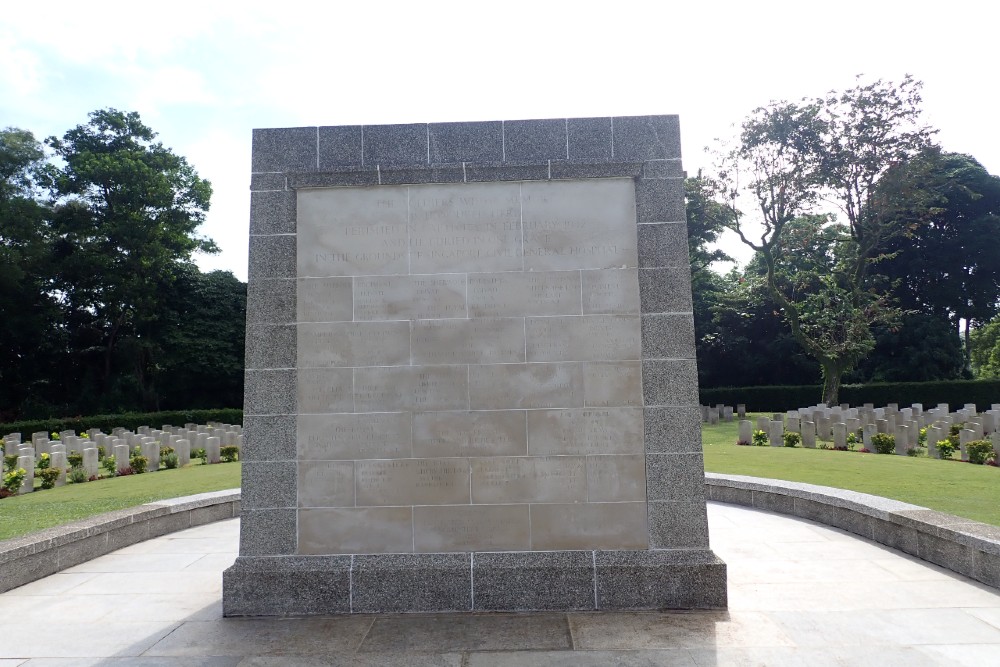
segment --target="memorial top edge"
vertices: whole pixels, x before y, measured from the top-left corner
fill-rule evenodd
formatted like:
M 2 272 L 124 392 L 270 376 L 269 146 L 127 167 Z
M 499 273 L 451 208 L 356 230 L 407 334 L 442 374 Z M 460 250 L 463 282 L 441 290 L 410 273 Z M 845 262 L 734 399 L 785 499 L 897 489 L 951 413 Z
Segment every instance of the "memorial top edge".
M 345 168 L 430 169 L 445 165 L 540 165 L 556 161 L 589 164 L 677 160 L 681 158 L 679 120 L 677 115 L 610 117 L 366 125 L 318 126 L 253 129 L 252 173 L 285 173 L 340 170 Z

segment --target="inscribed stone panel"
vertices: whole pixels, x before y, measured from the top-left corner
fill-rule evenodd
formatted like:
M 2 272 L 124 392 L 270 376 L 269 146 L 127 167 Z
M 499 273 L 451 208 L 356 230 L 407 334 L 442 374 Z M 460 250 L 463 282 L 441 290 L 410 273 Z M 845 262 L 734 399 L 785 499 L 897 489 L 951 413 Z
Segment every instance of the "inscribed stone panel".
M 412 334 L 412 358 L 414 364 L 430 365 L 441 364 L 480 364 L 525 362 L 525 339 L 524 320 L 519 318 L 483 318 L 470 320 L 426 320 L 414 322 Z
M 641 348 L 641 321 L 638 315 L 588 315 L 582 316 L 542 317 L 528 318 L 526 322 L 527 358 L 529 362 L 550 361 L 639 360 Z
M 480 506 L 426 506 L 414 507 L 414 535 L 416 552 L 443 552 L 489 550 L 503 551 L 510 550 L 528 550 L 530 546 L 530 529 L 528 504 L 516 505 Z
M 495 504 L 536 502 L 540 503 L 557 502 L 585 502 L 587 495 L 586 459 L 582 457 L 557 456 L 553 457 L 492 457 L 472 460 L 472 502 L 476 504 Z
M 368 367 L 355 369 L 355 409 L 359 412 L 443 410 L 455 410 L 468 409 L 468 372 L 466 366 L 437 366 L 433 367 Z
M 476 271 L 518 271 L 522 269 L 521 240 L 520 183 L 483 183 L 461 185 L 431 185 L 411 188 L 409 201 L 410 221 L 410 266 L 413 273 L 446 273 Z
M 335 460 L 407 458 L 411 456 L 411 422 L 410 413 L 302 414 L 297 417 L 298 460 Z
M 529 410 L 527 417 L 528 447 L 530 455 L 642 454 L 644 450 L 643 433 L 643 416 L 641 408 L 585 408 L 583 409 L 543 410 Z
M 407 321 L 387 321 L 383 322 L 340 322 L 299 324 L 297 328 L 297 344 L 298 368 L 352 367 L 373 365 L 386 366 L 408 365 L 410 361 L 410 327 Z
M 412 511 L 411 507 L 368 507 L 364 508 L 323 508 L 298 510 L 298 553 L 306 555 L 386 553 L 407 553 L 413 551 Z
M 524 411 L 489 410 L 485 411 L 435 412 L 417 413 L 413 415 L 413 453 L 414 457 L 497 456 L 527 455 L 526 419 Z
M 357 506 L 439 505 L 446 504 L 466 504 L 470 501 L 469 464 L 467 459 L 456 458 L 452 459 L 405 459 L 385 461 L 373 460 L 356 462 L 355 477 Z
M 582 313 L 580 272 L 576 271 L 558 272 L 476 274 L 469 274 L 468 303 L 470 317 L 519 317 L 535 315 L 569 315 Z
M 645 502 L 623 502 L 615 503 L 536 504 L 531 505 L 531 527 L 532 549 L 537 550 L 614 549 L 648 549 L 647 511 Z
M 439 274 L 435 275 L 390 276 L 362 276 L 354 279 L 354 320 L 377 320 L 463 318 L 467 316 L 466 299 L 466 274 Z
M 297 322 L 320 322 L 351 321 L 353 317 L 352 280 L 347 277 L 337 277 L 333 278 L 300 278 L 297 282 Z
M 584 373 L 581 363 L 537 363 L 526 364 L 477 365 L 469 367 L 469 400 L 471 409 L 584 407 Z
M 316 277 L 384 274 L 405 274 L 409 272 L 409 261 L 407 249 L 407 187 L 382 187 L 378 188 L 348 188 L 304 189 L 298 191 L 297 263 L 298 277 Z
M 522 184 L 522 197 L 524 236 L 524 269 L 530 271 L 637 267 L 638 259 L 634 184 L 630 179 L 602 179 L 589 181 L 551 181 L 529 182 Z

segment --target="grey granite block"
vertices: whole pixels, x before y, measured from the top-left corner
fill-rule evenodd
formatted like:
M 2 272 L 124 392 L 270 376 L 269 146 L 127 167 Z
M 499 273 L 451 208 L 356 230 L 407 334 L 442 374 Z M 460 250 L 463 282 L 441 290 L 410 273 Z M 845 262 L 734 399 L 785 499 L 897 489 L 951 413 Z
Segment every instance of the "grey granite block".
M 686 222 L 683 178 L 672 178 L 670 179 L 639 179 L 636 183 L 636 201 L 637 215 L 639 223 L 652 222 Z
M 296 233 L 296 192 L 289 190 L 251 192 L 250 221 L 250 235 L 262 235 Z
M 452 165 L 418 168 L 385 168 L 380 171 L 380 181 L 382 185 L 421 184 L 436 183 L 460 183 L 466 181 L 466 171 L 460 163 Z
M 250 187 L 251 191 L 286 190 L 286 175 L 282 172 L 266 172 L 264 173 L 257 173 L 251 174 L 251 182 Z
M 649 501 L 648 506 L 650 549 L 707 549 L 709 545 L 707 515 L 704 500 L 695 501 Z
M 296 415 L 262 416 L 245 415 L 243 424 L 244 442 L 241 453 L 241 458 L 244 462 L 253 461 L 294 460 L 297 453 Z
M 324 171 L 313 173 L 305 173 L 289 174 L 288 179 L 288 186 L 293 189 L 323 187 L 370 186 L 379 185 L 379 172 L 375 165 L 368 167 L 340 168 L 332 167 Z
M 752 498 L 753 507 L 767 511 L 775 512 L 795 516 L 795 497 L 779 493 L 774 493 L 753 491 Z
M 504 152 L 504 161 L 521 162 L 538 162 L 550 160 L 564 160 L 568 158 L 567 121 L 563 119 L 504 121 L 503 126 Z
M 13 564 L 0 568 L 0 592 L 4 592 L 58 572 L 59 568 L 57 560 L 52 553 L 43 552 L 22 556 Z
M 921 532 L 918 536 L 918 557 L 969 577 L 973 577 L 975 573 L 975 566 L 974 559 L 976 550 L 972 547 L 954 542 L 948 539 Z
M 636 160 L 641 161 L 681 158 L 679 118 L 675 115 L 617 117 L 613 118 L 613 156 L 615 160 Z
M 417 612 L 422 611 L 467 611 L 472 609 L 471 585 L 471 554 L 391 554 L 355 556 L 352 572 L 353 613 Z
M 641 174 L 642 163 L 632 162 L 596 163 L 553 161 L 548 165 L 552 179 L 616 178 L 634 178 Z
M 350 613 L 350 578 L 351 556 L 340 556 L 311 558 L 297 557 L 271 558 L 248 558 L 241 556 L 234 565 L 223 572 L 223 616 L 337 614 Z
M 593 557 L 591 551 L 554 551 L 542 552 L 479 553 L 473 555 L 474 611 L 595 610 Z
M 570 160 L 579 161 L 609 161 L 612 157 L 612 120 L 608 117 L 601 118 L 571 118 L 567 121 L 568 143 L 569 141 L 568 156 Z
M 241 506 L 240 539 L 240 556 L 293 555 L 297 548 L 297 514 L 295 509 L 286 508 L 254 510 Z
M 499 121 L 479 122 L 430 123 L 428 127 L 429 153 L 431 164 L 442 164 L 466 162 L 498 162 L 503 160 L 503 123 Z
M 428 165 L 428 126 L 422 123 L 414 124 L 380 125 L 364 126 L 363 164 L 367 166 L 379 166 Z
M 708 550 L 670 550 L 666 551 L 597 551 L 595 555 L 598 608 L 602 610 L 625 609 L 659 610 L 666 609 L 702 609 L 723 608 L 727 606 L 726 564 Z
M 851 509 L 818 501 L 801 498 L 794 498 L 794 512 L 797 516 L 836 527 L 869 539 L 873 537 L 872 517 L 866 515 Z
M 698 404 L 697 381 L 697 368 L 694 360 L 673 360 L 654 359 L 642 361 L 642 381 L 645 406 L 690 406 Z
M 706 496 L 707 500 L 752 507 L 753 503 L 753 491 L 747 489 L 737 488 L 712 484 L 706 484 Z
M 190 516 L 188 512 L 177 512 L 179 513 L 169 514 L 149 520 L 148 525 L 149 537 L 151 538 L 187 529 L 191 527 L 190 520 Z
M 296 407 L 296 372 L 293 368 L 286 370 L 245 370 L 245 385 L 244 412 L 248 415 L 281 415 L 294 414 Z
M 690 281 L 690 270 L 688 266 L 672 268 L 640 269 L 639 274 L 640 302 L 642 313 L 667 313 L 692 312 L 692 295 Z
M 639 266 L 643 268 L 682 267 L 686 268 L 690 267 L 687 226 L 685 222 L 662 222 L 658 223 L 639 224 L 637 229 L 638 237 Z
M 646 477 L 647 499 L 651 501 L 689 501 L 704 497 L 704 463 L 702 455 L 698 453 L 685 453 L 681 454 L 647 454 L 645 458 L 646 464 Z
M 294 324 L 296 320 L 296 281 L 291 278 L 265 280 L 261 279 L 252 281 L 247 285 L 247 307 L 246 318 L 248 324 L 259 323 L 286 324 Z
M 672 314 L 650 314 L 642 315 L 641 324 L 642 356 L 647 358 L 695 359 L 695 339 L 693 315 L 681 313 Z
M 58 548 L 55 554 L 51 554 L 56 560 L 60 569 L 65 569 L 90 560 L 108 553 L 108 536 L 106 532 L 81 538 Z
M 298 127 L 296 128 L 282 128 L 254 129 L 252 136 L 252 172 L 260 172 L 310 171 L 317 169 L 317 127 Z
M 644 411 L 645 449 L 646 453 L 693 453 L 702 451 L 700 414 L 698 406 L 684 406 L 682 407 L 646 407 Z
M 873 533 L 872 540 L 911 555 L 919 555 L 919 531 L 912 527 L 899 525 L 890 521 L 878 519 L 873 519 L 872 527 Z
M 667 159 L 665 160 L 656 160 L 648 161 L 643 163 L 642 178 L 650 179 L 671 178 L 680 178 L 682 179 L 686 176 L 680 159 Z
M 252 510 L 297 507 L 297 466 L 294 460 L 288 461 L 243 461 L 242 466 L 242 483 L 241 506 L 247 510 Z
M 548 180 L 550 173 L 548 164 L 534 165 L 500 164 L 491 165 L 471 164 L 465 166 L 465 178 L 467 182 L 514 181 L 537 180 Z
M 193 527 L 205 524 L 230 519 L 239 515 L 235 511 L 234 502 L 227 502 L 204 507 L 191 509 L 189 513 L 191 527 Z M 245 472 L 245 463 L 243 469 Z
M 249 242 L 249 252 L 248 281 L 253 282 L 264 279 L 294 278 L 296 274 L 296 235 L 273 235 L 271 236 L 251 236 Z
M 288 369 L 296 366 L 296 352 L 297 344 L 295 324 L 263 324 L 249 323 L 247 327 L 245 347 L 245 369 Z
M 116 528 L 108 532 L 108 548 L 109 552 L 149 539 L 149 525 L 145 522 L 137 522 Z
M 979 550 L 974 550 L 974 572 L 973 576 L 976 580 L 996 588 L 1000 588 L 1000 556 L 994 553 L 990 553 Z
M 361 166 L 363 158 L 363 128 L 359 125 L 352 126 L 322 126 L 318 128 L 318 167 L 322 170 L 340 166 Z

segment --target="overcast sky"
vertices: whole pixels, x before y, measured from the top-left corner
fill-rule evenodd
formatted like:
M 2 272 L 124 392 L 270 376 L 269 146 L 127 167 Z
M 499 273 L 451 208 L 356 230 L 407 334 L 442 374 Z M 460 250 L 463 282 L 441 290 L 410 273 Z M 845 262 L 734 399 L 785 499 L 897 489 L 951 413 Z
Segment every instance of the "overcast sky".
M 937 138 L 945 149 L 974 155 L 991 173 L 1000 174 L 998 43 L 999 6 L 985 0 L 938 2 L 877 0 L 824 2 L 715 2 L 708 0 L 601 3 L 532 1 L 478 2 L 256 2 L 47 2 L 6 3 L 0 15 L 0 127 L 22 127 L 43 138 L 86 122 L 89 111 L 109 107 L 138 112 L 165 145 L 184 157 L 215 187 L 211 210 L 201 232 L 219 243 L 221 254 L 198 259 L 204 271 L 222 267 L 246 279 L 251 129 L 258 127 L 669 114 L 680 114 L 685 168 L 692 174 L 709 163 L 702 149 L 757 107 L 778 99 L 798 99 L 852 86 L 856 74 L 899 82 L 907 72 L 924 82 L 925 119 L 941 131 Z M 735 241 L 725 247 L 745 257 Z

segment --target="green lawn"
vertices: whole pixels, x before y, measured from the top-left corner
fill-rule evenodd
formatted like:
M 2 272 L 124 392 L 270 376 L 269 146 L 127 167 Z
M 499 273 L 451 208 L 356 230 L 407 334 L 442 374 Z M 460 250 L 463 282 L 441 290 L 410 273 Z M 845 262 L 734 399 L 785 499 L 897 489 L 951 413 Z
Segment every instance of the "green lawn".
M 224 463 L 215 465 L 194 465 L 182 469 L 164 470 L 151 474 L 132 475 L 78 484 L 68 484 L 64 486 L 0 500 L 0 539 L 18 536 L 99 514 L 163 499 L 240 487 L 240 463 Z
M 736 420 L 729 424 L 705 425 L 702 430 L 706 472 L 749 475 L 830 486 L 888 497 L 994 525 L 1000 525 L 1000 468 L 933 459 L 800 448 L 736 446 L 738 425 Z M 750 418 L 755 424 L 757 414 Z

